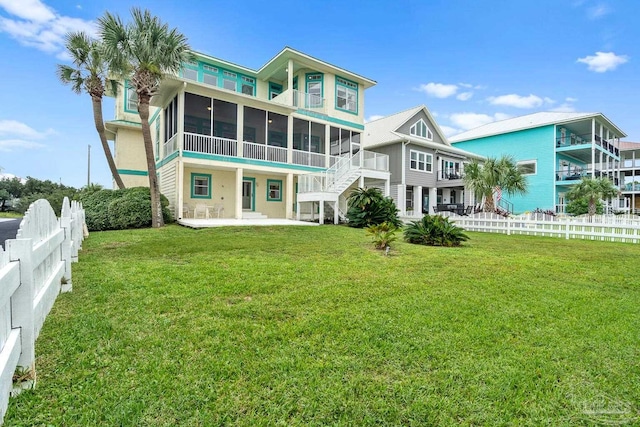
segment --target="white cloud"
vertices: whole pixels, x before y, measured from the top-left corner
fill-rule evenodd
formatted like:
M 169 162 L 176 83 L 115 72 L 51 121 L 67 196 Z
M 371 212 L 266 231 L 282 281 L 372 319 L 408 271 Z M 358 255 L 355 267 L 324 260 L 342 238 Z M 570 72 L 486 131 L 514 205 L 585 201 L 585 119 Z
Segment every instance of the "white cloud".
M 55 15 L 53 11 L 39 0 L 0 0 L 0 6 L 10 14 L 25 20 L 37 22 L 46 22 L 54 19 Z
M 440 126 L 440 128 L 447 137 L 449 137 L 462 132 L 462 130 L 452 127 L 446 126 L 442 125 L 444 126 Z
M 473 88 L 473 85 L 468 83 L 458 83 L 459 86 L 465 88 Z
M 64 37 L 68 32 L 83 31 L 93 36 L 98 32 L 94 22 L 72 17 L 60 15 L 39 0 L 0 0 L 0 5 L 11 17 L 0 17 L 0 32 L 4 32 L 25 46 L 34 47 L 46 53 L 55 54 L 59 57 L 64 50 Z
M 55 133 L 54 129 L 49 129 L 43 132 L 40 132 L 21 122 L 13 120 L 0 120 L 0 135 L 7 135 L 16 136 L 21 138 L 36 139 L 43 139 L 46 137 Z
M 512 107 L 519 108 L 534 108 L 542 106 L 544 104 L 545 100 L 535 95 L 531 94 L 528 96 L 522 96 L 515 94 L 509 94 L 496 97 L 491 97 L 487 98 L 490 104 L 495 105 L 499 105 Z
M 365 123 L 366 123 L 380 119 L 384 117 L 383 115 L 372 115 L 368 118 L 369 119 L 365 118 Z
M 568 103 L 562 103 L 562 104 L 555 108 L 551 109 L 551 111 L 556 112 L 576 112 L 575 108 L 572 104 Z
M 587 14 L 588 18 L 592 20 L 596 20 L 610 13 L 610 8 L 605 4 L 602 4 L 602 3 L 595 6 L 591 7 L 587 10 Z
M 1 140 L 0 138 L 0 151 L 4 152 L 8 152 L 13 151 L 17 149 L 31 149 L 40 148 L 44 147 L 44 145 L 32 141 L 28 141 L 19 139 L 15 139 Z
M 458 100 L 465 101 L 469 99 L 473 96 L 473 92 L 463 92 L 459 94 L 456 97 Z
M 491 115 L 467 112 L 464 113 L 455 113 L 450 115 L 449 118 L 452 123 L 459 128 L 466 130 L 472 129 L 495 121 L 507 119 L 512 116 L 502 113 L 497 113 L 492 116 Z
M 627 62 L 629 58 L 625 55 L 617 55 L 612 52 L 596 52 L 595 56 L 587 56 L 583 58 L 579 58 L 577 62 L 588 64 L 588 70 L 599 73 L 603 73 L 607 71 L 615 70 L 618 66 Z
M 572 102 L 577 102 L 578 100 L 577 98 L 567 97 L 566 99 L 565 97 L 565 102 L 574 103 Z
M 431 82 L 427 84 L 421 84 L 417 89 L 417 90 L 425 93 L 430 96 L 438 98 L 447 98 L 451 96 L 456 94 L 458 87 L 453 84 L 447 84 L 435 83 Z

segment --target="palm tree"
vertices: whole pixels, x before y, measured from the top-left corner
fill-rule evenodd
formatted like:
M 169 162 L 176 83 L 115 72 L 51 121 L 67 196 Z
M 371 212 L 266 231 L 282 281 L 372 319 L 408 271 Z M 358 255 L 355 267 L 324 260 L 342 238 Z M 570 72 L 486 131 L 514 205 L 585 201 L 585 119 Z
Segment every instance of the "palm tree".
M 113 178 L 119 188 L 125 188 L 124 184 L 118 172 L 106 137 L 102 111 L 102 102 L 105 91 L 105 85 L 109 85 L 114 92 L 117 90 L 117 83 L 107 77 L 107 68 L 101 50 L 101 42 L 91 39 L 85 32 L 75 32 L 66 34 L 65 45 L 75 67 L 64 65 L 57 65 L 57 75 L 63 84 L 70 84 L 73 91 L 78 94 L 84 91 L 90 95 L 92 100 L 94 123 L 99 136 Z
M 118 16 L 107 12 L 98 20 L 99 32 L 103 42 L 105 57 L 109 63 L 111 71 L 120 76 L 129 78 L 138 98 L 138 110 L 141 121 L 143 139 L 146 157 L 151 197 L 152 227 L 160 227 L 164 225 L 157 175 L 149 122 L 149 110 L 150 100 L 158 91 L 160 83 L 167 74 L 177 74 L 183 63 L 192 58 L 186 37 L 176 29 L 171 29 L 148 11 L 133 7 L 132 12 L 133 22 L 125 25 Z
M 522 175 L 513 159 L 509 156 L 503 156 L 499 158 L 488 157 L 482 164 L 476 160 L 465 166 L 465 174 L 464 179 L 465 185 L 471 189 L 476 195 L 485 198 L 485 210 L 489 212 L 495 212 L 496 208 L 493 194 L 496 188 L 510 195 L 519 194 L 525 194 L 527 191 L 527 185 L 526 178 Z
M 567 193 L 567 198 L 572 201 L 579 199 L 584 199 L 588 200 L 588 215 L 592 216 L 596 214 L 598 200 L 615 197 L 619 194 L 619 190 L 614 185 L 610 179 L 606 177 L 602 177 L 598 178 L 584 178 Z

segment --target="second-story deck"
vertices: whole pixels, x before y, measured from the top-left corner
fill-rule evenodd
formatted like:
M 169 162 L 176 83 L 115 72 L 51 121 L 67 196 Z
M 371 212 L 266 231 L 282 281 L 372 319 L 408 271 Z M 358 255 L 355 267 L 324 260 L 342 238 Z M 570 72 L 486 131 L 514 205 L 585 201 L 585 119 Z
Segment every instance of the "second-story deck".
M 264 161 L 273 163 L 290 164 L 308 167 L 323 168 L 330 168 L 343 158 L 342 156 L 334 156 L 326 154 L 274 146 L 244 141 L 240 143 L 236 140 L 184 132 L 182 152 L 187 152 L 233 158 L 240 158 Z M 388 171 L 389 163 L 388 156 L 363 150 L 359 156 L 355 156 L 351 161 L 353 165 L 367 169 L 382 171 Z M 180 141 L 179 134 L 176 134 L 164 144 L 161 158 L 165 158 L 180 151 Z

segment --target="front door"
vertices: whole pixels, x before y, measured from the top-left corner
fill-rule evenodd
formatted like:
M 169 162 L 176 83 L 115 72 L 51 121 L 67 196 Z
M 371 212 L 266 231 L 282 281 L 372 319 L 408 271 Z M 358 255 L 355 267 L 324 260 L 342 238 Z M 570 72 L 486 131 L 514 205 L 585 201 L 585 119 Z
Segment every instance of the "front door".
M 253 203 L 254 187 L 254 180 L 243 180 L 242 187 L 242 210 L 249 210 L 253 211 L 254 209 Z

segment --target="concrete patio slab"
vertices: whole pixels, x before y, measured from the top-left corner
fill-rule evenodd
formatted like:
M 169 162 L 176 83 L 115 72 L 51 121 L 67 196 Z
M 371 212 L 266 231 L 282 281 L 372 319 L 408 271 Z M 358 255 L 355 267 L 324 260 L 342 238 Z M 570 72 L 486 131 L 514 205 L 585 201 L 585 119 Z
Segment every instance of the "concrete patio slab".
M 228 227 L 226 226 L 278 226 L 282 225 L 287 226 L 317 226 L 320 224 L 311 222 L 282 219 L 229 219 L 225 218 L 205 219 L 192 219 L 187 218 L 183 219 L 178 219 L 178 224 L 188 227 L 193 228 Z

